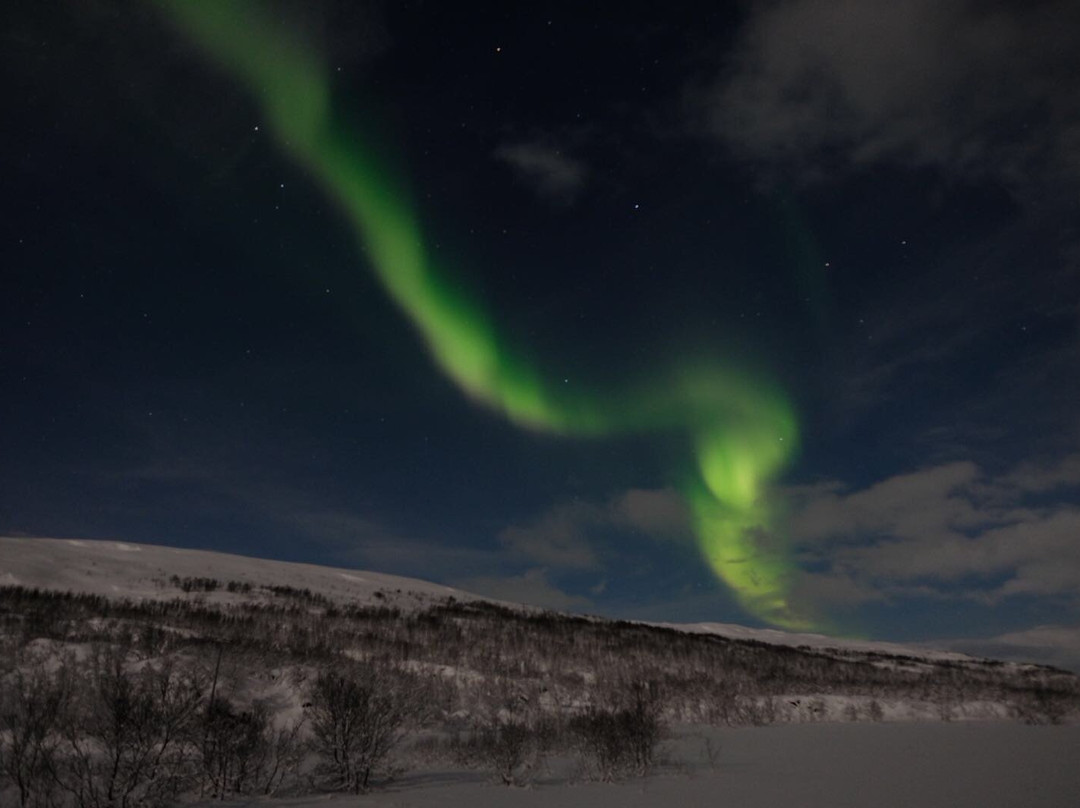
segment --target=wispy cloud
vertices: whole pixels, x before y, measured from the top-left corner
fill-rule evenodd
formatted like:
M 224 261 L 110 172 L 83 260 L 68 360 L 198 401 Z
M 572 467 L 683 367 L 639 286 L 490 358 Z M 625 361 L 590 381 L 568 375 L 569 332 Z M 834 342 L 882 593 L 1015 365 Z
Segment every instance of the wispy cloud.
M 1007 660 L 1024 661 L 1037 659 L 1045 663 L 1080 672 L 1080 625 L 1041 625 L 1027 629 L 985 638 L 963 638 L 936 642 L 932 646 L 961 651 L 965 653 Z
M 435 536 L 411 535 L 391 528 L 374 520 L 345 510 L 329 509 L 320 510 L 300 507 L 281 513 L 278 518 L 290 526 L 306 542 L 315 544 L 336 563 L 443 583 L 459 576 L 493 573 L 505 567 L 505 553 L 496 548 L 465 547 L 444 541 Z
M 575 502 L 555 506 L 533 520 L 523 524 L 508 526 L 499 533 L 498 538 L 501 544 L 516 555 L 536 563 L 563 568 L 578 569 L 588 569 L 597 567 L 599 562 L 588 536 L 588 528 L 598 517 L 596 508 L 592 504 Z
M 992 177 L 1015 187 L 1053 181 L 1064 174 L 1072 181 L 1080 179 L 1080 53 L 1075 45 L 1080 28 L 1080 7 L 1068 0 L 1021 4 L 980 3 L 969 0 L 920 0 L 898 3 L 885 0 L 787 0 L 755 3 L 721 77 L 696 97 L 707 129 L 740 157 L 800 174 L 806 179 L 826 179 L 834 172 L 890 159 L 907 166 L 934 166 L 965 177 Z
M 550 201 L 565 204 L 573 203 L 584 186 L 588 173 L 585 163 L 569 155 L 563 148 L 539 139 L 500 144 L 493 153 L 496 159 L 510 167 L 518 177 L 542 197 Z
M 532 568 L 520 575 L 503 577 L 499 576 L 486 576 L 457 579 L 451 583 L 454 587 L 470 592 L 499 600 L 530 605 L 557 610 L 588 610 L 594 605 L 587 597 L 568 594 L 548 581 L 548 571 L 543 568 Z
M 515 555 L 535 563 L 555 568 L 574 569 L 595 569 L 601 565 L 596 538 L 601 531 L 616 529 L 650 540 L 688 542 L 692 540 L 689 515 L 682 497 L 672 489 L 629 489 L 601 503 L 578 501 L 556 504 L 530 521 L 507 527 L 498 534 L 499 541 Z
M 851 602 L 889 597 L 949 597 L 991 603 L 1020 594 L 1057 598 L 1074 605 L 1080 602 L 1080 508 L 1075 501 L 1080 485 L 1080 456 L 1071 455 L 1053 464 L 1026 464 L 999 475 L 986 474 L 973 462 L 955 462 L 892 477 L 858 491 L 832 481 L 790 490 L 794 506 L 790 532 L 804 564 L 816 572 L 806 573 L 802 586 L 806 594 L 819 600 Z

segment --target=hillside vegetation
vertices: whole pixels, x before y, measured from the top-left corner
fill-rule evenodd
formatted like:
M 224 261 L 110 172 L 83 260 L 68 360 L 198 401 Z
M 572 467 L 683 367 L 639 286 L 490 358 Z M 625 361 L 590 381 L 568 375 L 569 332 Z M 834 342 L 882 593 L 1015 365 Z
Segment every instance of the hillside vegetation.
M 1080 692 L 1076 676 L 1053 668 L 962 658 L 939 659 L 865 651 L 783 646 L 629 622 L 587 618 L 451 597 L 431 598 L 420 605 L 395 591 L 377 591 L 367 603 L 346 603 L 305 588 L 194 576 L 162 576 L 156 597 L 110 597 L 19 586 L 0 587 L 0 795 L 4 805 L 103 808 L 164 805 L 182 795 L 211 797 L 321 790 L 365 791 L 425 758 L 482 768 L 507 785 L 527 781 L 547 755 L 575 759 L 580 777 L 605 780 L 650 771 L 669 727 L 688 724 L 738 725 L 815 721 L 948 720 L 1006 718 L 1032 723 L 1059 723 L 1079 714 Z

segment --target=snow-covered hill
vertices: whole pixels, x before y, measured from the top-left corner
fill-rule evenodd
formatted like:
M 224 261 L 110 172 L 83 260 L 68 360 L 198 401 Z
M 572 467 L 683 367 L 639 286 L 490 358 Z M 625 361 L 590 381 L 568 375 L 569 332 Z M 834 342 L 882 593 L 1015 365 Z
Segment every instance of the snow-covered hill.
M 66 539 L 0 537 L 0 586 L 17 586 L 136 599 L 171 598 L 184 595 L 169 579 L 214 579 L 223 585 L 212 593 L 198 592 L 199 597 L 216 603 L 252 597 L 226 589 L 229 582 L 251 585 L 255 591 L 267 587 L 285 587 L 312 592 L 340 603 L 368 604 L 391 598 L 397 606 L 420 605 L 452 596 L 460 600 L 476 599 L 470 594 L 438 584 L 393 575 L 247 557 L 216 552 L 120 542 Z
M 703 622 L 683 624 L 657 624 L 688 632 L 719 635 L 733 639 L 754 641 L 784 646 L 878 654 L 893 656 L 914 657 L 936 661 L 963 661 L 975 659 L 969 655 L 956 652 L 925 649 L 897 643 L 844 638 L 812 633 L 789 632 L 777 629 L 750 628 L 734 624 Z
M 706 779 L 719 759 L 726 768 L 707 786 L 669 790 L 668 797 L 696 804 L 720 787 L 734 804 L 774 804 L 782 795 L 763 796 L 761 775 L 781 760 L 813 757 L 790 786 L 799 794 L 830 765 L 833 778 L 888 758 L 884 771 L 896 774 L 895 751 L 939 743 L 935 754 L 957 755 L 974 736 L 887 732 L 879 723 L 1000 721 L 1057 724 L 1080 718 L 1080 682 L 1069 673 L 872 643 L 722 624 L 654 624 L 565 615 L 492 601 L 430 582 L 376 573 L 114 541 L 0 538 L 0 694 L 34 706 L 42 693 L 55 693 L 62 727 L 76 727 L 96 744 L 112 743 L 98 718 L 129 704 L 110 693 L 139 693 L 147 709 L 123 714 L 156 717 L 125 738 L 153 738 L 158 715 L 188 716 L 177 737 L 184 766 L 165 770 L 178 795 L 248 795 L 321 787 L 340 788 L 329 776 L 336 753 L 305 726 L 327 710 L 331 691 L 351 682 L 349 693 L 397 711 L 399 745 L 385 772 L 411 772 L 410 804 L 518 805 L 518 794 L 543 794 L 534 804 L 595 804 L 596 791 L 551 790 L 551 772 L 599 772 L 589 776 L 614 776 L 591 760 L 608 760 L 612 725 L 649 740 L 649 766 L 657 740 L 670 728 L 678 767 L 697 765 Z M 730 727 L 826 723 L 836 727 L 810 735 L 817 727 L 771 735 L 751 757 L 727 748 L 750 749 L 756 737 L 726 735 Z M 79 749 L 59 746 L 56 768 L 71 783 L 104 783 L 113 769 L 79 767 Z M 477 766 L 495 767 L 504 783 L 531 777 L 550 759 L 540 791 L 479 788 Z M 911 793 L 909 772 L 896 775 L 897 804 L 959 804 Z M 1005 805 L 1019 804 L 1012 773 L 986 791 Z M 528 755 L 505 769 L 506 738 L 528 739 Z M 1050 767 L 1058 794 L 1073 793 L 1061 752 Z M 1030 727 L 1010 727 L 1002 737 L 1018 750 L 1028 750 Z M 211 764 L 216 754 L 236 756 L 229 780 Z M 951 764 L 926 782 L 951 782 L 956 770 Z M 402 804 L 397 790 L 384 800 L 363 798 L 366 805 Z M 0 779 L 0 804 L 7 805 L 16 788 Z M 861 804 L 873 800 L 881 775 L 875 772 Z M 854 769 L 831 765 L 854 754 L 864 760 Z M 243 781 L 236 775 L 241 757 L 254 775 Z M 46 795 L 56 782 L 51 774 L 36 785 Z M 415 783 L 444 784 L 417 796 Z M 652 798 L 615 800 L 627 804 L 655 804 Z M 0 747 L 15 735 L 0 725 Z M 203 769 L 188 771 L 188 760 L 203 760 Z M 985 770 L 981 753 L 969 771 Z M 290 805 L 315 804 L 294 796 Z M 1024 781 L 1044 785 L 1043 774 Z
M 257 590 L 268 587 L 289 587 L 312 592 L 340 603 L 391 603 L 403 609 L 453 597 L 459 600 L 486 600 L 480 596 L 422 580 L 379 573 L 246 557 L 216 552 L 110 541 L 0 537 L 0 584 L 137 599 L 173 598 L 184 594 L 170 583 L 170 578 L 212 578 L 223 585 L 212 593 L 198 592 L 192 595 L 218 604 L 253 596 L 228 591 L 225 586 L 230 581 L 249 584 Z M 711 622 L 687 624 L 649 623 L 672 629 L 784 646 L 904 656 L 936 661 L 973 659 L 965 654 L 921 649 L 895 643 L 867 641 Z
M 1074 676 L 1036 666 L 1006 664 L 887 643 L 871 643 L 724 624 L 659 624 L 550 613 L 532 607 L 495 602 L 430 582 L 376 573 L 250 558 L 220 553 L 106 541 L 0 537 L 0 638 L 21 648 L 45 644 L 60 651 L 86 642 L 140 648 L 149 655 L 227 646 L 232 656 L 258 655 L 283 669 L 336 657 L 353 660 L 393 660 L 400 670 L 436 681 L 437 700 L 469 715 L 507 686 L 546 702 L 544 709 L 563 718 L 604 693 L 618 691 L 625 679 L 664 682 L 665 711 L 679 721 L 734 724 L 832 720 L 988 719 L 1014 714 L 1049 721 L 1080 710 L 1080 693 Z

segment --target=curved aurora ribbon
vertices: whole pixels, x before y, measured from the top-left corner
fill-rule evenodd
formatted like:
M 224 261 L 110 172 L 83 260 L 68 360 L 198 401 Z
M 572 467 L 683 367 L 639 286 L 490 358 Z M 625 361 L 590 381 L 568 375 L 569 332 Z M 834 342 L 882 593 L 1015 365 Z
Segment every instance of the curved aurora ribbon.
M 598 436 L 628 432 L 680 430 L 689 436 L 696 469 L 684 488 L 704 558 L 746 610 L 768 622 L 793 629 L 811 626 L 787 602 L 792 563 L 777 541 L 765 489 L 796 448 L 797 426 L 793 410 L 781 392 L 770 384 L 734 370 L 708 365 L 680 367 L 632 390 L 586 394 L 544 376 L 525 354 L 501 336 L 485 309 L 431 263 L 425 251 L 421 229 L 401 187 L 372 150 L 334 115 L 327 72 L 311 52 L 251 4 L 158 0 L 175 22 L 258 99 L 279 144 L 340 202 L 383 287 L 419 331 L 438 367 L 471 397 L 523 426 L 565 435 Z

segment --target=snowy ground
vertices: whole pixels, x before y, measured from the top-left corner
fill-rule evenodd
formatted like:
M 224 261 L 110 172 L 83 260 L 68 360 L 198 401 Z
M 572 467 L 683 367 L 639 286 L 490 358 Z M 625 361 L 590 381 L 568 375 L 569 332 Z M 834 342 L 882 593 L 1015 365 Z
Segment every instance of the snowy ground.
M 275 801 L 272 805 L 287 808 L 441 808 L 456 806 L 479 808 L 619 808 L 718 806 L 734 808 L 856 808 L 1054 808 L 1080 805 L 1080 726 L 1036 727 L 1005 723 L 963 724 L 837 724 L 791 725 L 749 729 L 690 730 L 670 746 L 675 763 L 646 779 L 614 784 L 569 782 L 565 777 L 540 776 L 530 788 L 507 788 L 476 772 L 431 771 L 407 775 L 391 786 L 364 796 L 324 795 Z M 714 761 L 710 763 L 705 737 L 711 739 Z M 245 804 L 269 806 L 263 801 Z

